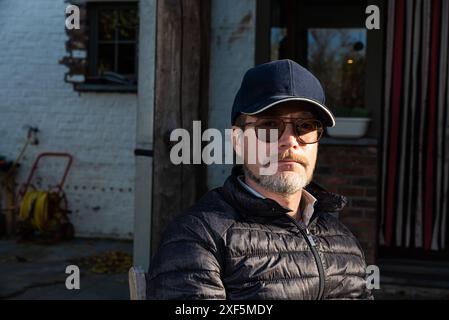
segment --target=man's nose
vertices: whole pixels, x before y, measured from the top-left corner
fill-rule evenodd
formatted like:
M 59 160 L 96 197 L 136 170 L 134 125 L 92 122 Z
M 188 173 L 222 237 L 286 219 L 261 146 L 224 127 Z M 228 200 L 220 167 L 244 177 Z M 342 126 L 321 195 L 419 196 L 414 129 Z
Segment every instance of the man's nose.
M 301 144 L 297 137 L 292 123 L 287 123 L 284 131 L 278 142 L 279 146 L 279 148 L 284 149 L 291 149 L 289 148 L 297 149 L 306 144 Z

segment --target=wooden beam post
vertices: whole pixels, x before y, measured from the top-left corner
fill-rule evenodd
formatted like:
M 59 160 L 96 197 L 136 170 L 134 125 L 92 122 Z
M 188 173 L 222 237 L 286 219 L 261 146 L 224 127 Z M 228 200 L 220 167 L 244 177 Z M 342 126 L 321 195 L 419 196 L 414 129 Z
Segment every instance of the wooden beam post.
M 209 1 L 193 0 L 157 0 L 156 59 L 156 73 L 154 129 L 153 196 L 152 225 L 152 253 L 158 247 L 162 234 L 168 223 L 172 219 L 184 209 L 193 204 L 203 190 L 202 167 L 198 165 L 173 165 L 170 159 L 170 149 L 173 144 L 168 140 L 173 129 L 183 128 L 188 130 L 192 135 L 192 125 L 194 120 L 205 120 L 203 110 L 208 108 L 203 99 L 207 96 L 207 77 L 209 61 L 208 57 L 209 33 L 210 6 Z M 202 129 L 206 123 L 202 121 Z

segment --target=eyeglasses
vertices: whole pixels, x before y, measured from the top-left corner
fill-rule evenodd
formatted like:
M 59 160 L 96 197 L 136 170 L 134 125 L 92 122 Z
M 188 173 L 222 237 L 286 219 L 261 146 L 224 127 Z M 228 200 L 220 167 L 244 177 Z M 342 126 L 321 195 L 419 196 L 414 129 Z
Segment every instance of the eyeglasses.
M 259 117 L 257 121 L 243 124 L 242 128 L 250 125 L 254 126 L 257 138 L 261 141 L 268 143 L 278 141 L 283 134 L 288 123 L 292 124 L 297 139 L 303 144 L 313 144 L 318 142 L 322 136 L 324 130 L 321 121 L 314 119 L 287 118 L 277 117 L 273 118 L 271 117 Z M 277 129 L 277 135 L 273 141 L 269 130 L 272 130 Z

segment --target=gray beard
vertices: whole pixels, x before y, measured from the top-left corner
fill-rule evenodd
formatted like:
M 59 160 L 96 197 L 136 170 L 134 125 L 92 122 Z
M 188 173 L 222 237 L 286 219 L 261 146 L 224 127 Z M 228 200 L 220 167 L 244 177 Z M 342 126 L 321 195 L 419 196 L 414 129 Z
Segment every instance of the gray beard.
M 277 173 L 273 175 L 262 175 L 258 176 L 253 173 L 243 164 L 243 169 L 245 176 L 252 180 L 265 189 L 274 193 L 276 193 L 282 196 L 287 196 L 295 193 L 299 191 L 309 184 L 310 182 L 307 178 L 306 173 L 302 174 L 294 172 L 283 172 Z

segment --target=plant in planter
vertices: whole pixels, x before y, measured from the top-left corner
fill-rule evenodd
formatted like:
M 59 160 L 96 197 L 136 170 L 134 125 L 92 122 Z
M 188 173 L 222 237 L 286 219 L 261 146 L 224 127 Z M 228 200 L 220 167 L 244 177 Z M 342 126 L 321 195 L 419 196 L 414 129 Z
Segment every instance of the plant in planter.
M 369 111 L 364 108 L 360 107 L 356 107 L 352 108 L 338 108 L 335 113 L 336 119 L 336 126 L 326 129 L 329 136 L 333 137 L 342 138 L 360 138 L 364 136 L 368 128 L 369 123 L 371 120 Z

